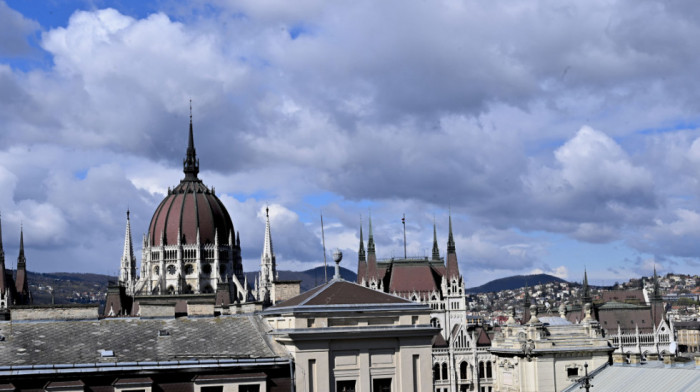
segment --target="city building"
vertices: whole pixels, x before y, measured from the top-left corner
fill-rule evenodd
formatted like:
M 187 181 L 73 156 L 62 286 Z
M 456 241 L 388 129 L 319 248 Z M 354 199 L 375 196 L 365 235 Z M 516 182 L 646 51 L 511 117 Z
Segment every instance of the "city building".
M 294 358 L 295 368 L 295 389 L 300 392 L 337 391 L 371 391 L 382 392 L 405 391 L 431 391 L 433 386 L 431 348 L 439 329 L 430 324 L 431 307 L 375 290 L 341 279 L 339 269 L 341 254 L 337 251 L 334 256 L 336 263 L 336 273 L 332 280 L 300 295 L 279 303 L 264 310 L 261 315 L 272 328 L 270 335 L 280 344 L 284 345 Z

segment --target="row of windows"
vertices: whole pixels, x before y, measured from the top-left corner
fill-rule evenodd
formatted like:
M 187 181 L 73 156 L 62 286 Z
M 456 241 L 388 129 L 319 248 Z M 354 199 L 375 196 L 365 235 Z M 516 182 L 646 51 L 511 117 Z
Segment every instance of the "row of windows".
M 194 266 L 191 264 L 186 264 L 184 268 L 184 273 L 188 276 L 194 274 Z M 207 275 L 211 274 L 212 270 L 211 264 L 205 263 L 202 267 L 202 274 Z M 177 267 L 171 264 L 166 267 L 167 275 L 175 275 L 177 271 Z M 218 267 L 220 268 L 219 272 L 221 276 L 226 275 L 227 267 L 223 264 Z M 160 266 L 153 266 L 153 272 L 157 277 L 160 273 Z
M 433 380 L 448 380 L 448 367 L 447 363 L 437 363 L 433 365 Z M 488 379 L 493 378 L 493 374 L 492 363 L 489 361 L 485 362 L 481 361 L 483 362 L 479 362 L 478 369 L 478 377 L 481 379 L 487 378 Z M 461 380 L 466 380 L 468 377 L 469 364 L 464 361 L 460 363 L 459 372 L 459 376 Z

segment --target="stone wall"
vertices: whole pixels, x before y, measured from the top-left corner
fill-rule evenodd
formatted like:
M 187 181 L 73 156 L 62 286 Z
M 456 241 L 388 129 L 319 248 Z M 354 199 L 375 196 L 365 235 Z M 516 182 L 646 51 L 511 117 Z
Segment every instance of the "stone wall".
M 300 281 L 282 281 L 278 282 L 274 282 L 271 295 L 273 299 L 275 304 L 284 301 L 300 294 Z
M 92 319 L 96 320 L 98 317 L 98 305 L 48 305 L 44 306 L 34 305 L 30 306 L 14 307 L 10 309 L 11 315 L 11 320 L 16 321 L 43 320 L 81 320 Z

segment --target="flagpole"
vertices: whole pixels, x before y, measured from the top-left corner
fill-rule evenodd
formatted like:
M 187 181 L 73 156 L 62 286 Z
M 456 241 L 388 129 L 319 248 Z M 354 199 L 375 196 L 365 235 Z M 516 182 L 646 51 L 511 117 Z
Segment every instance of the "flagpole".
M 325 241 L 324 228 L 322 214 L 321 212 L 320 217 L 321 215 L 322 235 L 323 252 L 324 258 L 324 282 L 327 283 L 327 267 L 326 254 Z
M 403 229 L 404 233 L 404 259 L 407 259 L 406 242 L 406 231 L 405 218 L 405 214 L 404 212 L 402 219 Z

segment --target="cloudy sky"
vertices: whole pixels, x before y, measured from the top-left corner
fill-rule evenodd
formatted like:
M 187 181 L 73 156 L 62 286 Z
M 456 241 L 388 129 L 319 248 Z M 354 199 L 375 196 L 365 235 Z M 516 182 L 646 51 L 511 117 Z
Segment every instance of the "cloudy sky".
M 30 271 L 79 271 L 116 274 L 121 256 L 127 207 L 132 211 L 132 227 L 140 260 L 140 242 L 157 204 L 181 178 L 187 137 L 189 102 L 192 98 L 196 146 L 204 180 L 226 204 L 242 240 L 245 271 L 257 270 L 263 241 L 265 205 L 271 205 L 272 233 L 280 269 L 304 269 L 322 264 L 320 212 L 324 217 L 326 246 L 344 251 L 346 267 L 355 270 L 360 223 L 372 216 L 378 257 L 403 256 L 402 214 L 406 214 L 407 247 L 409 255 L 430 255 L 434 220 L 442 253 L 446 248 L 448 214 L 452 215 L 460 269 L 469 287 L 512 274 L 545 272 L 580 282 L 585 266 L 593 283 L 608 283 L 650 273 L 655 264 L 660 272 L 698 273 L 700 265 L 700 38 L 700 4 L 694 0 L 564 2 L 557 0 L 503 1 L 203 1 L 0 0 L 0 213 L 8 268 L 14 266 L 22 223 Z

